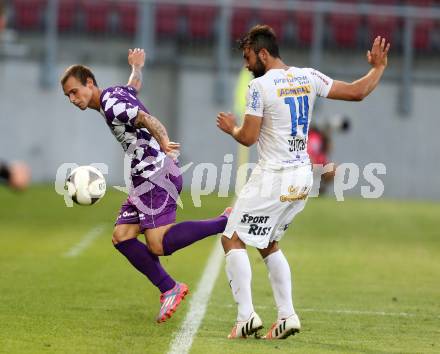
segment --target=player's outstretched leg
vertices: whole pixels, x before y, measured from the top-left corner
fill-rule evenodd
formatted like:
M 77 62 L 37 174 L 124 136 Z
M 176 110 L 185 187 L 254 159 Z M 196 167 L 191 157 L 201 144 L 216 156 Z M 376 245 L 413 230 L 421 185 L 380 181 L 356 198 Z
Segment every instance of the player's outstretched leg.
M 229 216 L 233 208 L 228 207 L 219 217 L 207 220 L 189 221 L 182 222 L 171 226 L 165 234 L 162 241 L 163 253 L 166 256 L 170 255 L 176 251 L 186 247 L 200 240 L 212 235 L 215 235 L 224 231 Z
M 284 339 L 299 332 L 301 327 L 299 319 L 295 312 L 293 305 L 292 298 L 291 271 L 287 260 L 281 250 L 277 248 L 275 243 L 274 248 L 275 252 L 271 253 L 264 258 L 264 261 L 267 267 L 269 273 L 269 277 L 278 311 L 278 318 L 266 335 L 263 337 L 266 339 Z M 259 251 L 263 254 L 265 252 Z

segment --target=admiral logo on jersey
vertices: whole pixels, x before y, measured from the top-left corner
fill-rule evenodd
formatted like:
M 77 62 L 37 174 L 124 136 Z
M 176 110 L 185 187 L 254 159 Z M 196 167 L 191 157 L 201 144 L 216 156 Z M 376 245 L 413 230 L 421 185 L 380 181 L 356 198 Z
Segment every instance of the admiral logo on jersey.
M 307 86 L 301 86 L 294 88 L 282 88 L 278 89 L 277 94 L 278 92 L 278 97 L 287 97 L 305 95 L 310 94 L 311 90 L 310 85 L 305 85 Z

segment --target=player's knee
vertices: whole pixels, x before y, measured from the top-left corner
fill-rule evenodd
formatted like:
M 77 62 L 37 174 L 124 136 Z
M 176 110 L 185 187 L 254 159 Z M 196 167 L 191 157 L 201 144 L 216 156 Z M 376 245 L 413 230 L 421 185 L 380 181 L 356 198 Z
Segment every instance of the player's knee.
M 112 243 L 115 245 L 124 241 L 126 241 L 135 238 L 139 235 L 139 225 L 133 224 L 123 224 L 119 225 L 116 225 L 113 231 L 112 238 Z
M 122 241 L 121 233 L 119 231 L 115 229 L 113 232 L 112 237 L 112 241 L 113 245 L 115 245 Z
M 245 244 L 241 241 L 236 233 L 235 232 L 232 238 L 228 238 L 227 236 L 223 235 L 221 238 L 222 245 L 225 253 L 229 252 L 232 249 L 244 249 L 246 248 Z
M 277 241 L 274 241 L 270 243 L 267 248 L 263 249 L 258 249 L 263 259 L 267 257 L 271 254 L 276 252 L 279 250 L 278 243 Z
M 223 248 L 229 248 L 230 245 L 231 247 L 232 242 L 229 238 L 223 235 L 221 238 L 221 241 Z
M 129 237 L 126 232 L 123 232 L 123 231 L 116 228 L 115 228 L 112 235 L 112 241 L 113 245 L 115 245 L 122 242 L 134 237 Z
M 148 247 L 151 252 L 155 255 L 158 256 L 162 256 L 164 255 L 163 246 L 160 242 L 148 242 Z
M 279 250 L 278 243 L 277 241 L 274 241 L 270 243 L 267 249 L 270 253 L 274 253 L 278 251 Z

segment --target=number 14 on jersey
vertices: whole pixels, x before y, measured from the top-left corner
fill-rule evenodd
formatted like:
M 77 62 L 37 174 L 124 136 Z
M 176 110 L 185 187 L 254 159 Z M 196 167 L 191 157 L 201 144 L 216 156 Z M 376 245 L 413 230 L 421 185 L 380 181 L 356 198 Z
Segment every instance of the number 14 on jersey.
M 291 130 L 291 136 L 296 137 L 297 135 L 297 129 L 298 125 L 302 125 L 302 130 L 304 138 L 306 138 L 308 133 L 308 125 L 309 107 L 308 96 L 301 96 L 297 97 L 285 97 L 284 102 L 289 105 L 292 125 Z M 297 111 L 297 104 L 298 106 L 298 114 Z

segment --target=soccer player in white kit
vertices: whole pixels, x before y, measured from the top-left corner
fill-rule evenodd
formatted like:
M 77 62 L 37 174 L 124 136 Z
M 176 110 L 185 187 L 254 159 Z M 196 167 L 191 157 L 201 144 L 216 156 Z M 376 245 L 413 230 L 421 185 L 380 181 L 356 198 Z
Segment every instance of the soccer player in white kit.
M 313 182 L 313 176 L 307 149 L 307 137 L 314 104 L 317 96 L 348 101 L 360 101 L 375 89 L 387 65 L 387 56 L 390 45 L 384 38 L 376 37 L 371 48 L 367 53 L 367 60 L 372 67 L 366 75 L 351 83 L 333 80 L 315 69 L 291 67 L 284 64 L 280 57 L 275 33 L 268 25 L 256 25 L 240 41 L 246 66 L 256 77 L 250 82 L 244 121 L 241 127 L 236 126 L 235 117 L 230 113 L 220 112 L 217 117 L 217 126 L 244 146 L 250 146 L 257 142 L 259 161 L 239 195 L 222 237 L 222 242 L 226 257 L 226 271 L 234 298 L 238 306 L 237 320 L 228 338 L 244 338 L 259 331 L 262 327 L 262 321 L 254 310 L 251 291 L 251 268 L 245 245 L 257 247 L 267 267 L 278 312 L 277 320 L 263 338 L 270 339 L 282 339 L 300 331 L 300 321 L 293 307 L 290 267 L 278 244 L 296 214 L 303 210 Z

